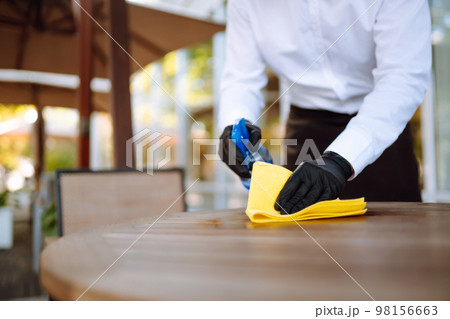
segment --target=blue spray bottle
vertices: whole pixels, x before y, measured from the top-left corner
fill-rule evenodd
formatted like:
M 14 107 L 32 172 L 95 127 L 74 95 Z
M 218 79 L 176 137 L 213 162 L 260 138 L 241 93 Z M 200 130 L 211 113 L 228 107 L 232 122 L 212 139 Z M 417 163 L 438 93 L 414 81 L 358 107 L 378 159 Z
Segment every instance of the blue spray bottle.
M 245 120 L 246 119 L 242 118 L 234 125 L 232 130 L 231 137 L 248 162 L 247 166 L 249 169 L 251 174 L 250 166 L 250 162 L 262 161 L 273 164 L 273 161 L 267 148 L 262 145 L 260 145 L 258 149 L 251 153 L 248 146 L 250 134 L 249 133 L 246 126 Z M 250 178 L 241 178 L 242 183 L 248 190 L 250 187 Z

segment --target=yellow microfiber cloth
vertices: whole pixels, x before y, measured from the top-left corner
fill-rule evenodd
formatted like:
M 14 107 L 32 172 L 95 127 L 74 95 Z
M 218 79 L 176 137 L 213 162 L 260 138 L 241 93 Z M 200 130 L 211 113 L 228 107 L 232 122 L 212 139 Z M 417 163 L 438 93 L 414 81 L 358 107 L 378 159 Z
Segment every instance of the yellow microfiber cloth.
M 252 222 L 257 223 L 282 222 L 287 222 L 325 218 L 362 215 L 368 210 L 365 208 L 366 204 L 364 198 L 353 199 L 349 200 L 341 200 L 339 199 L 319 202 L 291 215 L 281 215 L 279 211 L 275 210 L 274 205 L 277 197 L 287 180 L 292 173 L 291 171 L 280 166 L 275 165 L 262 162 L 255 162 L 253 166 L 250 188 L 246 213 Z

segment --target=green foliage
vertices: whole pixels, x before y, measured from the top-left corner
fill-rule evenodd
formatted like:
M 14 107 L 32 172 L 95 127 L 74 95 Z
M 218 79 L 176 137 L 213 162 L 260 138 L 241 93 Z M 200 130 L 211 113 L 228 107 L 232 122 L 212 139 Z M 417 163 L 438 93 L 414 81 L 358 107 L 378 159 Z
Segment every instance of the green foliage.
M 189 87 L 188 92 L 188 105 L 195 105 L 210 104 L 212 101 L 213 84 L 212 51 L 212 41 L 208 41 L 192 47 L 189 51 L 188 83 Z
M 32 106 L 28 105 L 22 105 L 4 104 L 0 104 L 0 122 L 6 121 L 14 118 L 23 116 Z
M 57 236 L 57 219 L 56 206 L 53 202 L 45 211 L 41 217 L 41 227 L 43 235 L 47 237 L 53 237 Z
M 8 192 L 8 190 L 4 190 L 4 191 L 0 193 L 0 207 L 3 207 L 8 205 L 9 190 Z
M 48 138 L 47 148 L 46 150 L 44 164 L 45 162 L 45 170 L 48 172 L 53 172 L 57 169 L 64 168 L 72 168 L 76 167 L 77 163 L 76 155 L 77 149 L 76 141 L 72 139 L 54 138 Z
M 0 166 L 4 167 L 8 170 L 12 170 L 16 169 L 19 162 L 19 158 L 24 157 L 32 157 L 32 152 L 31 145 L 29 136 L 15 133 L 16 134 L 4 134 L 0 135 Z M 25 105 L 8 105 L 0 104 L 0 122 L 2 122 L 22 117 L 33 106 Z
M 0 166 L 4 167 L 8 170 L 14 170 L 18 168 L 19 159 L 22 157 L 30 157 L 31 153 L 31 147 L 30 140 L 28 136 L 12 136 L 4 135 L 0 137 Z

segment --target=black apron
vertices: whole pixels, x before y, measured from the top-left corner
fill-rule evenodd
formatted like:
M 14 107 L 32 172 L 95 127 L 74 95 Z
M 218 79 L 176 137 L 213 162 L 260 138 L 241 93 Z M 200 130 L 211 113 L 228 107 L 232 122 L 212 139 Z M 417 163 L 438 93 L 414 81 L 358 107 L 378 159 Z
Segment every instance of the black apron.
M 421 195 L 419 181 L 417 160 L 413 151 L 413 138 L 408 124 L 396 141 L 373 163 L 365 168 L 354 180 L 347 182 L 345 188 L 339 198 L 344 199 L 365 197 L 367 201 L 398 201 L 421 202 Z M 286 129 L 286 139 L 297 139 L 297 146 L 287 146 L 287 169 L 295 170 L 295 162 L 306 139 L 312 139 L 322 155 L 325 150 L 345 128 L 349 121 L 354 115 L 341 114 L 328 111 L 302 109 L 295 106 L 291 107 Z

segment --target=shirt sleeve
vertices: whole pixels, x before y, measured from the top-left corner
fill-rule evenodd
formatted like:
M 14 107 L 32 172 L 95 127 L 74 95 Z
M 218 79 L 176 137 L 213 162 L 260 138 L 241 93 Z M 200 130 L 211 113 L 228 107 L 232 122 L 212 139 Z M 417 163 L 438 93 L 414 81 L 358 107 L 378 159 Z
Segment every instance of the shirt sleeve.
M 358 113 L 349 123 L 345 129 L 333 142 L 327 149 L 339 154 L 350 162 L 354 170 L 354 174 L 351 179 L 355 177 L 367 166 L 375 161 L 388 147 L 394 143 L 414 114 L 418 106 L 422 103 L 424 95 L 428 87 L 431 71 L 431 24 L 428 4 L 426 0 L 386 0 L 380 7 L 374 27 L 375 52 L 377 65 L 373 71 L 374 85 L 373 91 L 366 96 Z
M 267 83 L 267 76 L 265 70 L 265 63 L 256 42 L 246 7 L 248 5 L 245 0 L 230 0 L 228 3 L 226 37 L 226 57 L 220 89 L 220 103 L 218 113 L 218 129 L 222 131 L 225 126 L 234 124 L 237 119 L 241 118 L 245 118 L 253 122 L 257 120 L 264 106 L 264 98 L 262 90 Z

